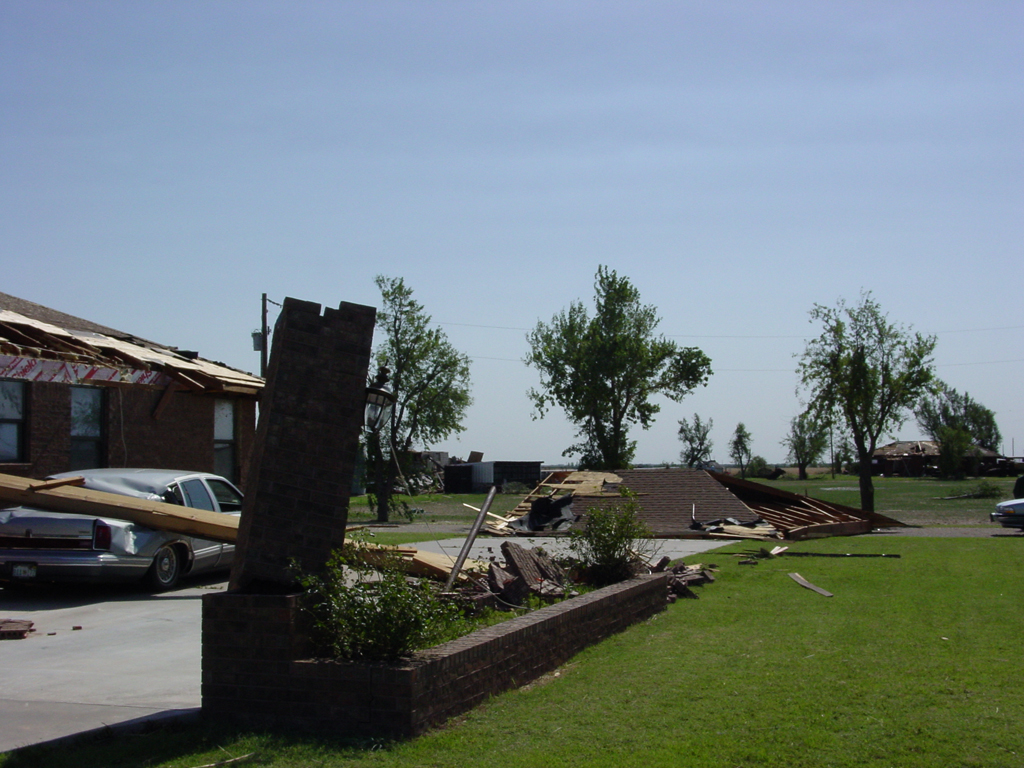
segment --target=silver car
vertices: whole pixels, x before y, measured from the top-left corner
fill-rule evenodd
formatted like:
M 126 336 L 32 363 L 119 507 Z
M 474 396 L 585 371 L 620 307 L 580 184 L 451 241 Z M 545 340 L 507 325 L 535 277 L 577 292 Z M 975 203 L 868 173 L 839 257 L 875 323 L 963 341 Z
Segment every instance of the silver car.
M 159 591 L 174 589 L 182 576 L 230 568 L 235 546 L 174 533 L 155 530 L 126 520 L 45 511 L 28 507 L 14 507 L 0 510 L 0 583 L 50 581 L 96 582 L 143 580 L 149 587 Z M 197 508 L 237 516 L 241 513 L 242 493 L 224 477 L 205 473 L 152 469 L 92 469 L 55 475 L 50 478 L 85 477 L 84 488 Z

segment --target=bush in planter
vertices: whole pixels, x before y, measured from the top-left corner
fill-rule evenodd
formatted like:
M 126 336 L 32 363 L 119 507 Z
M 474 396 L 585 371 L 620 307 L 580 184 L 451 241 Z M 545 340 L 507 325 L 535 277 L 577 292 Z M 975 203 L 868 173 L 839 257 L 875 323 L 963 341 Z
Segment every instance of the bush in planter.
M 416 650 L 434 645 L 458 634 L 456 627 L 464 621 L 458 605 L 442 600 L 427 582 L 407 578 L 399 566 L 397 557 L 386 552 L 375 553 L 373 566 L 368 565 L 349 544 L 333 554 L 322 575 L 299 574 L 298 579 L 305 592 L 305 607 L 312 616 L 312 639 L 321 655 L 338 659 L 363 659 L 373 661 L 394 661 Z
M 626 501 L 618 505 L 604 508 L 594 507 L 587 510 L 583 528 L 575 528 L 570 531 L 570 548 L 580 560 L 588 581 L 598 586 L 612 584 L 629 578 L 636 574 L 638 564 L 642 556 L 650 554 L 652 534 L 647 526 L 637 518 L 640 508 L 636 500 L 636 494 L 622 486 L 620 493 Z

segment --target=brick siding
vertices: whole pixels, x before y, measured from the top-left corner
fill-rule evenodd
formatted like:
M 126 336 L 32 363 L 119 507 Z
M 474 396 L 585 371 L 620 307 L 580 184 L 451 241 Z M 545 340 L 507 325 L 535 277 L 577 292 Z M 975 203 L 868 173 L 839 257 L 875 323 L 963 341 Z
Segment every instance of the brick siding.
M 141 386 L 114 386 L 105 388 L 105 465 L 112 467 L 145 467 L 214 472 L 213 418 L 215 397 L 180 391 L 173 393 L 155 418 L 156 408 L 164 393 L 163 389 Z M 70 387 L 65 384 L 30 382 L 27 387 L 27 463 L 0 465 L 0 472 L 27 477 L 40 478 L 70 470 Z M 240 487 L 245 488 L 245 472 L 254 439 L 256 398 L 235 397 L 236 447 Z

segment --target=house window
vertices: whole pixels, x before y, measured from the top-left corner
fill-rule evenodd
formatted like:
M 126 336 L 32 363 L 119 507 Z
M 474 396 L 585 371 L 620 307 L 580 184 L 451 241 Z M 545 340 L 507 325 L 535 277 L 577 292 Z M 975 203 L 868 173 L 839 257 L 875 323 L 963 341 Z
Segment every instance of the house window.
M 0 462 L 24 462 L 25 407 L 26 389 L 24 382 L 12 381 L 0 381 Z
M 214 414 L 214 472 L 232 481 L 236 480 L 235 412 L 233 400 L 216 400 Z
M 100 388 L 72 386 L 71 391 L 71 442 L 70 469 L 74 470 L 100 467 L 104 465 L 104 432 L 103 428 L 104 400 L 104 391 Z

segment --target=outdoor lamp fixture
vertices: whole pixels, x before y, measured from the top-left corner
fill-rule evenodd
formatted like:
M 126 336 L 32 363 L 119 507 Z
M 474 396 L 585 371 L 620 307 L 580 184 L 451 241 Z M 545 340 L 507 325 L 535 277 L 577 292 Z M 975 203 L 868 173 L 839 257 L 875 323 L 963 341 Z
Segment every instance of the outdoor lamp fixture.
M 366 389 L 366 402 L 364 418 L 364 428 L 371 433 L 377 431 L 386 418 L 391 408 L 396 401 L 396 397 L 388 383 L 388 375 L 391 371 L 385 366 L 380 366 L 375 379 Z

